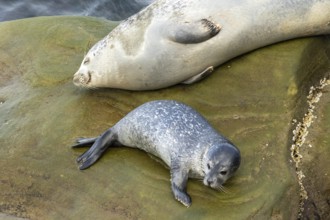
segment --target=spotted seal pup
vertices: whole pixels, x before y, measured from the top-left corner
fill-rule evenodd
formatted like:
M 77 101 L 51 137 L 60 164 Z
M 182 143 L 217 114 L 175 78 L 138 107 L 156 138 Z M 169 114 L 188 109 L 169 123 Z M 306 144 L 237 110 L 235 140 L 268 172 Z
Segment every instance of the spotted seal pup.
M 190 107 L 182 103 L 171 100 L 160 100 L 145 103 L 132 111 L 112 127 L 96 138 L 86 138 L 78 139 L 77 144 L 72 147 L 82 147 L 88 145 L 92 145 L 92 147 L 76 159 L 81 170 L 89 167 L 95 163 L 107 149 L 116 142 L 122 145 L 143 150 L 163 160 L 170 169 L 171 177 L 171 186 L 174 197 L 184 205 L 188 207 L 191 205 L 191 199 L 186 190 L 188 177 L 202 179 L 205 185 L 215 189 L 222 189 L 222 185 L 233 175 L 240 165 L 240 152 L 233 144 L 217 132 L 200 114 Z
M 234 57 L 267 45 L 293 38 L 324 34 L 330 34 L 330 0 L 252 0 L 246 1 L 232 0 L 159 0 L 153 3 L 143 10 L 124 21 L 109 33 L 106 37 L 95 44 L 85 56 L 79 69 L 74 75 L 73 83 L 79 87 L 91 88 L 106 87 L 133 90 L 149 90 L 163 88 L 180 83 L 193 83 L 202 79 L 213 72 L 214 68 Z

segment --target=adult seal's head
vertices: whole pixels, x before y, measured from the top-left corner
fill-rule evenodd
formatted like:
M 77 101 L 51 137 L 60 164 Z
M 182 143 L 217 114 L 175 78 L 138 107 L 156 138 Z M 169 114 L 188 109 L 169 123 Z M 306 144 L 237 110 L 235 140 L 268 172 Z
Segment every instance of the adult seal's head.
M 211 73 L 213 68 L 234 57 L 266 45 L 292 38 L 330 33 L 329 17 L 330 1 L 326 0 L 251 0 L 243 2 L 239 0 L 158 0 L 143 10 L 123 22 L 119 25 L 103 39 L 93 46 L 84 58 L 80 67 L 74 76 L 74 85 L 88 88 L 107 87 L 134 90 L 144 90 L 164 88 L 179 83 L 192 83 L 200 80 Z
M 147 152 L 163 160 L 170 169 L 171 175 L 171 185 L 173 194 L 176 199 L 186 206 L 191 206 L 191 199 L 186 190 L 188 177 L 201 179 L 205 185 L 218 190 L 223 189 L 223 184 L 233 175 L 240 165 L 240 152 L 233 144 L 217 132 L 200 114 L 190 107 L 182 103 L 168 100 L 160 100 L 146 103 L 132 111 L 112 127 L 96 138 L 85 138 L 79 139 L 74 147 L 79 147 L 87 145 L 92 145 L 92 147 L 77 159 L 80 169 L 86 169 L 98 160 L 106 149 L 115 143 L 119 143 L 125 146 L 138 148 Z

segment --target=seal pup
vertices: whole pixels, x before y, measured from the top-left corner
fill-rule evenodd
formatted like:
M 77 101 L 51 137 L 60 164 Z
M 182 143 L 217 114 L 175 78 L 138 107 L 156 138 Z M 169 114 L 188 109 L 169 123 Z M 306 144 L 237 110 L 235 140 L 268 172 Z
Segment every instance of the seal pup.
M 73 147 L 82 147 L 88 145 L 92 145 L 92 147 L 76 159 L 79 164 L 79 169 L 83 170 L 89 167 L 95 163 L 107 149 L 116 143 L 126 146 L 143 150 L 163 160 L 170 169 L 171 177 L 171 186 L 174 197 L 184 205 L 188 207 L 191 205 L 191 199 L 186 190 L 188 177 L 202 179 L 205 186 L 220 190 L 227 179 L 231 177 L 238 168 L 240 164 L 240 152 L 233 144 L 217 132 L 200 114 L 190 107 L 182 103 L 171 100 L 161 100 L 148 102 L 138 107 L 129 113 L 117 123 L 98 137 L 94 138 L 80 138 Z
M 252 0 L 246 1 L 232 0 L 159 0 L 153 3 L 143 10 L 122 22 L 103 39 L 96 43 L 85 56 L 79 69 L 74 75 L 73 81 L 75 85 L 88 88 L 106 87 L 133 90 L 149 90 L 163 88 L 180 83 L 193 83 L 202 79 L 212 73 L 213 68 L 239 55 L 264 46 L 293 38 L 324 34 L 330 34 L 330 0 Z

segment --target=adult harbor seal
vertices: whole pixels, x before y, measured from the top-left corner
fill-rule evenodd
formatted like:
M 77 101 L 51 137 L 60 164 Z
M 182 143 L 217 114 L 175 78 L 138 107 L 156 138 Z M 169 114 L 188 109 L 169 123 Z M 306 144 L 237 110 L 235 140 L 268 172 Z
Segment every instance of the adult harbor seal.
M 240 152 L 233 144 L 221 135 L 213 128 L 209 124 L 200 114 L 190 107 L 182 103 L 170 100 L 159 100 L 145 103 L 132 111 L 112 127 L 96 138 L 82 138 L 77 140 L 77 144 L 72 147 L 82 147 L 88 145 L 93 146 L 77 159 L 80 169 L 86 169 L 97 161 L 105 151 L 108 148 L 115 143 L 130 147 L 141 149 L 163 160 L 170 169 L 172 191 L 176 199 L 186 206 L 191 206 L 191 199 L 186 190 L 188 177 L 203 179 L 204 185 L 221 190 L 223 185 L 234 173 L 238 168 L 240 164 Z
M 252 50 L 277 42 L 298 37 L 325 34 L 330 34 L 330 1 L 326 0 L 251 0 L 247 1 L 233 0 L 158 0 L 143 10 L 129 18 L 118 26 L 103 39 L 94 45 L 84 58 L 79 69 L 75 74 L 73 80 L 75 85 L 88 88 L 107 87 L 134 90 L 146 90 L 163 88 L 179 83 L 193 83 L 212 73 L 213 68 L 232 58 Z

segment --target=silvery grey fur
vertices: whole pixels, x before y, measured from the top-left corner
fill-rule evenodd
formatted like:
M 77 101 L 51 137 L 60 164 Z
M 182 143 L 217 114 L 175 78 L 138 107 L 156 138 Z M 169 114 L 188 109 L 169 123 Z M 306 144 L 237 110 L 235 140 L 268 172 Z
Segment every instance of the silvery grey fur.
M 78 139 L 77 144 L 73 147 L 78 147 L 93 144 L 91 148 L 79 157 L 77 160 L 80 169 L 86 169 L 97 161 L 101 156 L 105 150 L 116 142 L 129 147 L 138 148 L 154 155 L 162 159 L 170 169 L 171 173 L 171 181 L 172 191 L 176 199 L 186 206 L 191 206 L 191 197 L 186 193 L 186 188 L 188 177 L 203 179 L 203 183 L 207 186 L 217 189 L 221 189 L 224 182 L 233 175 L 240 165 L 240 152 L 233 144 L 217 132 L 200 114 L 190 107 L 180 102 L 169 100 L 160 100 L 146 103 L 135 109 L 128 114 L 115 125 L 96 138 L 86 138 Z

